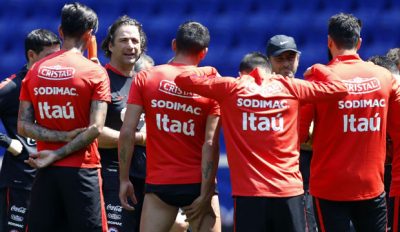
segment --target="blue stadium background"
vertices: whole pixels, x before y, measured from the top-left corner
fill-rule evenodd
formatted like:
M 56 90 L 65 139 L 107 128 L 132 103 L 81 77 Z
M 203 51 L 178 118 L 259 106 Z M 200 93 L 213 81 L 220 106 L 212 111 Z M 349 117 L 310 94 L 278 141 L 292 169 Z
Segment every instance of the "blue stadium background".
M 173 56 L 170 46 L 178 25 L 188 20 L 194 20 L 200 22 L 209 28 L 211 35 L 211 41 L 208 55 L 202 64 L 216 66 L 222 75 L 236 76 L 238 71 L 238 65 L 244 54 L 253 51 L 265 51 L 266 40 L 276 34 L 286 34 L 294 37 L 301 52 L 300 65 L 298 73 L 299 78 L 307 67 L 317 62 L 326 64 L 327 60 L 326 40 L 327 36 L 327 20 L 333 14 L 340 12 L 352 13 L 363 21 L 361 57 L 365 59 L 373 55 L 384 55 L 389 48 L 400 46 L 400 0 L 338 0 L 334 1 L 318 0 L 185 0 L 81 0 L 92 8 L 98 13 L 100 26 L 97 34 L 98 44 L 103 40 L 108 26 L 120 15 L 127 14 L 141 22 L 148 37 L 148 54 L 152 56 L 157 64 L 164 63 Z M 38 28 L 45 28 L 56 32 L 59 24 L 59 11 L 66 1 L 50 0 L 1 0 L 0 17 L 0 53 L 0 77 L 4 78 L 17 71 L 25 63 L 23 43 L 24 38 L 29 31 Z M 226 227 L 231 225 L 233 212 L 230 194 L 229 175 L 223 158 L 218 175 L 223 217 L 223 223 Z M 99 51 L 100 61 L 104 64 L 108 62 L 103 53 Z M 223 154 L 226 148 L 222 147 Z

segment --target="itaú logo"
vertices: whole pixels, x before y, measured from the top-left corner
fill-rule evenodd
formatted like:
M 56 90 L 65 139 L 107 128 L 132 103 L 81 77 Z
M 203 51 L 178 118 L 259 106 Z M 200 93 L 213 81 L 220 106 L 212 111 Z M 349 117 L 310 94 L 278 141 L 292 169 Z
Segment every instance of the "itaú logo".
M 194 93 L 186 91 L 181 90 L 179 87 L 177 87 L 175 83 L 171 81 L 166 80 L 162 80 L 160 83 L 159 87 L 159 91 L 172 95 L 184 98 L 200 98 L 200 96 Z
M 43 66 L 39 68 L 38 75 L 41 78 L 51 80 L 64 80 L 68 79 L 73 78 L 75 71 L 75 69 L 71 67 L 63 67 L 59 65 L 55 65 L 57 66 Z
M 342 80 L 342 82 L 346 85 L 347 89 L 350 94 L 359 94 L 370 93 L 378 90 L 381 89 L 381 85 L 379 80 L 378 79 L 374 77 L 370 78 L 366 78 L 356 77 L 356 78 L 348 80 Z

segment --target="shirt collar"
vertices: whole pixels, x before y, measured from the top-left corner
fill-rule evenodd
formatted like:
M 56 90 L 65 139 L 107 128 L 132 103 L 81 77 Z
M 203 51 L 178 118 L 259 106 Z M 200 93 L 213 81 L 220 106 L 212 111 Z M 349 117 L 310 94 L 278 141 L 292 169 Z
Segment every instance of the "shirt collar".
M 118 75 L 126 77 L 123 73 L 118 70 L 109 63 L 105 65 L 105 69 L 108 70 L 110 70 Z
M 328 65 L 333 64 L 339 62 L 347 61 L 352 60 L 361 60 L 360 56 L 357 54 L 352 54 L 350 55 L 339 55 L 337 56 L 332 60 L 328 63 Z

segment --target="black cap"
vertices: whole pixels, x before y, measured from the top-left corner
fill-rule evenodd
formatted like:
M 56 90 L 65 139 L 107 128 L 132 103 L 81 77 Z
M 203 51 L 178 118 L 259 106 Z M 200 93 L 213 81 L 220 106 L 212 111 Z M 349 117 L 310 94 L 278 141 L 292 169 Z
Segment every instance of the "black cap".
M 276 35 L 272 37 L 271 37 L 268 42 L 267 44 L 266 51 L 268 57 L 273 56 L 277 56 L 286 51 L 293 51 L 299 53 L 301 52 L 297 50 L 297 47 L 293 37 L 288 36 L 284 35 Z

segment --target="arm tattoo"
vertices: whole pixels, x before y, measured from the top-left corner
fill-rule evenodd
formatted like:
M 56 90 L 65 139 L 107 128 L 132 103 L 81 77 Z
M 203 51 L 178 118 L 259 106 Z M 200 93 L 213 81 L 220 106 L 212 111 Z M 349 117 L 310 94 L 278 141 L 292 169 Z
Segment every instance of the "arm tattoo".
M 91 144 L 100 134 L 101 129 L 104 125 L 107 109 L 107 103 L 102 101 L 92 101 L 91 105 L 90 114 L 90 124 L 88 128 L 77 136 L 74 139 L 58 150 L 59 156 L 62 158 L 71 154 Z
M 30 138 L 41 141 L 57 142 L 61 142 L 66 140 L 66 133 L 61 131 L 51 130 L 45 128 L 35 123 L 35 118 L 34 109 L 32 103 L 24 102 L 20 104 L 18 120 L 21 124 L 23 128 L 23 135 Z
M 203 168 L 203 176 L 206 180 L 207 179 L 210 177 L 210 174 L 213 168 L 214 164 L 214 162 L 212 161 L 208 161 L 206 166 L 207 167 Z

